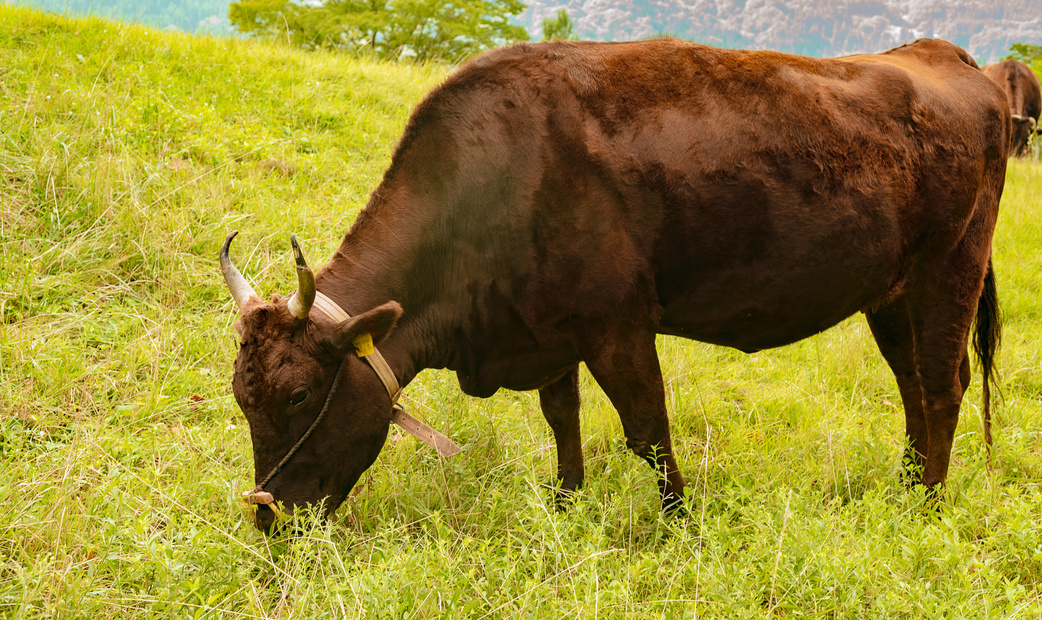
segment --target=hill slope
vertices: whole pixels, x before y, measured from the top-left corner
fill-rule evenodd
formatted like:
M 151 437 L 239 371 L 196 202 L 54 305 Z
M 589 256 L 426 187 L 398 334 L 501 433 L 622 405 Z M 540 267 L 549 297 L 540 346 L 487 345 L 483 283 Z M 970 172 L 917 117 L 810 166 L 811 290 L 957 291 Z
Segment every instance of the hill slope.
M 172 243 L 171 233 L 184 224 L 180 207 L 204 210 L 191 218 L 236 218 L 234 212 L 254 214 L 267 207 L 294 213 L 300 203 L 344 204 L 340 219 L 349 222 L 387 158 L 411 106 L 444 75 L 444 68 L 361 62 L 336 55 L 318 54 L 246 41 L 174 34 L 96 19 L 73 20 L 0 5 L 0 110 L 4 164 L 10 172 L 4 179 L 4 217 L 17 227 L 31 256 L 47 256 L 42 273 L 64 274 L 64 253 L 52 253 L 53 245 L 90 229 L 128 208 L 132 220 L 147 203 L 148 219 L 134 224 L 121 243 Z M 19 288 L 3 307 L 8 317 L 34 313 L 37 294 Z M 34 196 L 75 196 L 61 217 L 39 212 Z M 158 275 L 107 267 L 106 281 L 154 280 Z M 115 252 L 105 250 L 77 264 L 81 278 Z M 284 176 L 287 184 L 272 184 L 272 170 Z M 189 288 L 181 275 L 166 284 Z M 65 274 L 51 284 L 61 286 Z
M 626 449 L 617 414 L 584 374 L 582 423 L 588 482 L 567 511 L 557 512 L 547 485 L 555 471 L 552 438 L 533 393 L 500 393 L 485 401 L 464 397 L 451 373 L 425 371 L 404 390 L 404 406 L 463 445 L 464 453 L 446 461 L 409 436 L 393 435 L 334 522 L 301 525 L 297 535 L 265 540 L 246 521 L 241 496 L 254 482 L 249 430 L 230 393 L 236 312 L 219 274 L 217 253 L 228 230 L 239 229 L 235 261 L 262 295 L 294 287 L 288 234 L 297 232 L 314 267 L 327 260 L 379 179 L 411 107 L 445 75 L 442 68 L 365 62 L 254 43 L 170 34 L 98 20 L 70 20 L 0 5 L 0 506 L 0 618 L 602 618 L 915 617 L 1039 617 L 1042 613 L 1042 387 L 1039 265 L 1042 259 L 1041 167 L 1023 162 L 1011 164 L 997 233 L 995 265 L 1007 325 L 1001 363 L 1005 399 L 996 412 L 994 471 L 989 470 L 979 433 L 977 377 L 966 398 L 945 503 L 940 509 L 898 478 L 903 424 L 895 382 L 858 317 L 797 345 L 754 355 L 663 337 L 659 347 L 676 453 L 693 492 L 690 517 L 662 516 L 653 472 Z

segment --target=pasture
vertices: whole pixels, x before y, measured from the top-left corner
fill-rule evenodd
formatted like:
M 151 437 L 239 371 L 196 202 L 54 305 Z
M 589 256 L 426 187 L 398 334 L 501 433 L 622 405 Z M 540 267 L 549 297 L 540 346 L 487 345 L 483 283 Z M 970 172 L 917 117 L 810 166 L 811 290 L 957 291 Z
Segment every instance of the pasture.
M 816 617 L 1024 618 L 1042 616 L 1042 165 L 1011 161 L 993 255 L 1006 328 L 999 363 L 1002 397 L 995 409 L 994 469 L 989 471 L 981 433 L 979 372 L 965 399 L 943 508 L 934 514 L 920 491 L 906 491 L 898 477 L 904 423 L 896 387 L 860 316 L 794 346 L 751 355 L 663 336 L 659 344 L 678 460 L 693 492 L 692 514 L 682 519 L 661 515 L 653 472 L 626 449 L 618 418 L 599 389 L 584 375 L 582 420 L 588 481 L 569 511 L 555 512 L 548 485 L 556 472 L 553 442 L 534 393 L 500 393 L 485 401 L 464 396 L 449 372 L 426 371 L 403 392 L 406 409 L 459 442 L 465 452 L 447 461 L 407 435 L 394 435 L 333 522 L 313 524 L 298 536 L 267 540 L 248 523 L 240 495 L 254 485 L 249 433 L 230 391 L 236 309 L 218 272 L 217 253 L 227 231 L 239 228 L 235 262 L 263 295 L 295 286 L 288 234 L 297 233 L 314 267 L 328 259 L 378 181 L 412 106 L 447 73 L 442 66 L 377 63 L 250 42 L 193 38 L 95 20 L 68 20 L 0 5 L 0 537 L 0 612 L 4 617 L 395 618 L 703 618 Z

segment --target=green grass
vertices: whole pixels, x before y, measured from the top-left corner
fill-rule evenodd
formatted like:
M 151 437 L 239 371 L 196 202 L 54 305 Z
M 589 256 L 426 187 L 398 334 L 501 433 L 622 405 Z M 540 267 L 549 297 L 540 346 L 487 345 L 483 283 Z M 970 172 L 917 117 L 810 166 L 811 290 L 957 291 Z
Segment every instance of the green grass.
M 88 617 L 651 618 L 835 617 L 1018 618 L 1042 615 L 1042 388 L 1039 266 L 1042 262 L 1042 165 L 1012 161 L 996 241 L 995 265 L 1007 324 L 1000 362 L 1004 399 L 996 412 L 995 470 L 989 473 L 980 435 L 978 380 L 968 393 L 955 447 L 945 508 L 935 515 L 897 479 L 903 424 L 896 388 L 861 318 L 794 346 L 752 355 L 664 337 L 659 343 L 679 460 L 697 500 L 689 519 L 662 517 L 652 471 L 626 451 L 617 415 L 585 375 L 583 420 L 588 483 L 568 512 L 556 513 L 546 486 L 555 471 L 553 443 L 534 394 L 501 393 L 485 401 L 463 396 L 449 372 L 426 371 L 405 390 L 410 411 L 451 435 L 466 451 L 447 462 L 410 437 L 393 437 L 339 516 L 292 539 L 266 540 L 246 522 L 240 494 L 252 486 L 252 458 L 247 429 L 230 393 L 235 311 L 217 270 L 217 251 L 228 229 L 241 229 L 236 261 L 262 293 L 293 287 L 288 235 L 295 231 L 316 263 L 330 256 L 380 176 L 411 107 L 445 75 L 445 68 L 373 63 L 240 41 L 193 38 L 95 20 L 73 21 L 0 5 L 0 616 L 23 618 Z

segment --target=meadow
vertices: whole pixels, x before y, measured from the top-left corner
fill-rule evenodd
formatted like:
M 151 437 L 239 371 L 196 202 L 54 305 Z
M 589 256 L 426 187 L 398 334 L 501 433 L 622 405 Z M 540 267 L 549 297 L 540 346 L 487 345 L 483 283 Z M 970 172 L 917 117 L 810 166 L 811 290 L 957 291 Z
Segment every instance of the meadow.
M 239 229 L 235 262 L 263 295 L 294 287 L 288 235 L 295 232 L 315 266 L 330 255 L 377 183 L 412 106 L 448 73 L 444 66 L 377 63 L 247 41 L 195 38 L 97 20 L 69 20 L 0 4 L 0 616 L 12 618 L 763 618 L 1021 618 L 1042 616 L 1042 302 L 1042 164 L 1011 161 L 995 244 L 994 261 L 1005 322 L 992 470 L 981 438 L 979 371 L 964 402 L 948 487 L 939 511 L 898 479 L 904 424 L 896 387 L 860 316 L 796 345 L 751 355 L 663 336 L 660 349 L 678 458 L 694 495 L 689 517 L 661 515 L 653 472 L 626 450 L 618 418 L 599 389 L 584 375 L 582 420 L 588 482 L 568 511 L 556 512 L 548 485 L 556 472 L 553 442 L 534 393 L 501 392 L 486 401 L 463 396 L 452 373 L 426 370 L 404 392 L 405 408 L 453 438 L 465 452 L 445 460 L 409 436 L 394 435 L 335 521 L 316 523 L 296 536 L 268 539 L 249 524 L 241 497 L 253 485 L 250 435 L 230 391 L 236 310 L 219 275 L 217 253 L 228 230 Z

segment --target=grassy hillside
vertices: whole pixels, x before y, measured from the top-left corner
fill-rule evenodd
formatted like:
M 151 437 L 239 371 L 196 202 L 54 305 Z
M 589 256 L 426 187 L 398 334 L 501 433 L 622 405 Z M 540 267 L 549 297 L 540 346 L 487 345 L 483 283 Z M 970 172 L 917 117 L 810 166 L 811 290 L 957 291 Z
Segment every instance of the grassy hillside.
M 698 499 L 690 519 L 660 516 L 652 472 L 626 451 L 617 417 L 597 388 L 585 377 L 583 423 L 589 482 L 570 511 L 555 514 L 545 483 L 554 475 L 553 442 L 533 394 L 501 393 L 486 401 L 464 397 L 451 374 L 427 371 L 405 390 L 405 405 L 452 436 L 466 452 L 446 462 L 408 436 L 392 438 L 336 521 L 295 539 L 267 540 L 246 523 L 239 495 L 253 484 L 248 430 L 230 394 L 234 308 L 216 268 L 218 248 L 229 228 L 241 229 L 236 261 L 260 292 L 285 291 L 294 285 L 287 235 L 295 231 L 315 264 L 331 254 L 379 178 L 411 107 L 445 75 L 442 68 L 369 63 L 245 42 L 186 37 L 94 20 L 76 22 L 0 5 L 0 601 L 4 617 L 368 617 L 391 618 L 606 617 L 1026 617 L 1042 615 L 1042 369 L 1039 362 L 1042 167 L 1017 161 L 1011 165 L 994 258 L 1007 321 L 1001 361 L 1004 400 L 997 410 L 995 468 L 988 472 L 979 431 L 980 382 L 970 388 L 957 440 L 946 507 L 937 516 L 925 512 L 922 495 L 904 491 L 897 476 L 903 422 L 893 380 L 858 318 L 793 347 L 751 355 L 663 337 L 660 347 L 680 463 Z

